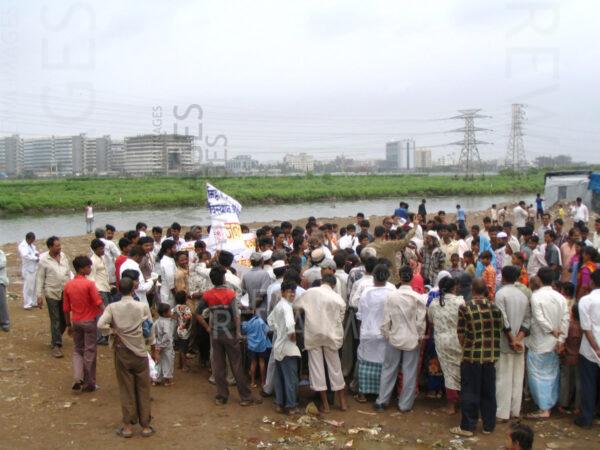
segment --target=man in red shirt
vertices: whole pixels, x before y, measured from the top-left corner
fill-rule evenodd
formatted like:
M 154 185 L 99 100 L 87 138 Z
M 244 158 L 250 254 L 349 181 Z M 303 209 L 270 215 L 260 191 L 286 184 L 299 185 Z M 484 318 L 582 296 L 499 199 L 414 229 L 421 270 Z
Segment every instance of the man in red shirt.
M 73 361 L 74 383 L 72 389 L 77 392 L 92 392 L 96 390 L 96 360 L 97 344 L 96 319 L 103 311 L 104 305 L 94 282 L 86 278 L 91 272 L 92 264 L 91 259 L 84 255 L 76 257 L 73 261 L 73 266 L 77 274 L 74 278 L 65 284 L 63 295 L 63 308 L 67 331 L 74 341 Z

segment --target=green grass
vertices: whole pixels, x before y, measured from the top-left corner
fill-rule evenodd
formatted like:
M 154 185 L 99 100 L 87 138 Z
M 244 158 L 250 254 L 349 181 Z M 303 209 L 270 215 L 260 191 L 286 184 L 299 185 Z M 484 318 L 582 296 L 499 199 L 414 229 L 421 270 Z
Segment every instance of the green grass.
M 80 178 L 37 180 L 0 180 L 0 212 L 8 213 L 81 210 L 86 202 L 90 199 L 98 210 L 152 208 L 183 206 L 204 206 L 206 199 L 204 184 L 207 180 L 244 204 L 287 203 L 325 199 L 356 199 L 409 196 L 461 196 L 501 194 L 539 191 L 543 189 L 543 173 L 519 177 L 512 177 L 504 175 L 491 176 L 469 180 L 448 176 L 403 175 L 393 176 L 291 176 L 287 177 L 207 178 L 148 177 L 142 178 Z

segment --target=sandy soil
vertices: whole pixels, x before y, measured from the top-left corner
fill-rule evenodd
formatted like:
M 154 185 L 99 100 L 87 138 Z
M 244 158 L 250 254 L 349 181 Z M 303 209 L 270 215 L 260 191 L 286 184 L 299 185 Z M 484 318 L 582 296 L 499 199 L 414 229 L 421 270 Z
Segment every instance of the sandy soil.
M 49 356 L 49 321 L 46 309 L 25 312 L 21 307 L 21 283 L 15 243 L 2 246 L 8 257 L 10 279 L 9 304 L 12 325 L 10 333 L 0 333 L 0 428 L 2 432 L 0 448 L 127 448 L 247 448 L 268 447 L 315 448 L 402 448 L 409 449 L 442 448 L 502 448 L 509 425 L 499 425 L 493 435 L 485 436 L 480 433 L 473 439 L 456 439 L 447 430 L 459 423 L 459 416 L 450 417 L 442 412 L 442 401 L 419 398 L 413 412 L 401 415 L 392 406 L 383 414 L 373 414 L 369 404 L 363 405 L 350 400 L 348 412 L 334 411 L 323 419 L 345 423 L 324 422 L 322 418 L 306 416 L 290 419 L 275 413 L 270 398 L 258 407 L 244 408 L 237 405 L 238 394 L 233 390 L 228 406 L 218 407 L 213 404 L 214 387 L 208 383 L 208 370 L 195 367 L 192 373 L 175 372 L 175 386 L 153 388 L 153 422 L 158 434 L 147 440 L 137 436 L 127 441 L 116 437 L 114 433 L 120 418 L 120 408 L 111 352 L 106 346 L 99 349 L 98 362 L 98 383 L 102 388 L 94 394 L 75 395 L 70 392 L 72 339 L 65 335 L 65 358 L 57 360 Z M 557 417 L 547 421 L 533 424 L 536 434 L 535 448 L 588 449 L 599 448 L 600 429 L 597 425 L 591 430 L 581 430 L 572 425 L 572 416 Z M 87 251 L 90 235 L 63 239 L 63 249 L 70 257 Z M 303 392 L 301 399 L 304 406 L 311 400 L 310 392 Z M 339 217 L 336 222 L 343 224 L 349 223 L 349 219 Z

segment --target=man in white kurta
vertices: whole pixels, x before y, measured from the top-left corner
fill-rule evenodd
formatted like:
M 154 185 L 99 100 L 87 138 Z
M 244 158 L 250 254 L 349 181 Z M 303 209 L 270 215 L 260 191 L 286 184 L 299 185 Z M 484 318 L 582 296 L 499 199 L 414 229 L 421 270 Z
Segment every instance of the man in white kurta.
M 322 286 L 309 289 L 296 300 L 293 305 L 294 309 L 303 310 L 305 315 L 304 322 L 304 346 L 308 353 L 310 386 L 312 390 L 322 393 L 323 409 L 328 410 L 327 398 L 325 394 L 327 389 L 327 382 L 325 374 L 325 364 L 327 364 L 327 372 L 332 392 L 339 393 L 340 408 L 345 409 L 345 400 L 343 392 L 345 384 L 338 350 L 342 347 L 344 333 L 343 322 L 346 304 L 342 297 L 333 290 L 336 284 L 336 278 L 332 275 L 325 275 L 322 280 Z
M 135 293 L 139 300 L 148 304 L 146 293 L 154 286 L 154 279 L 145 279 L 141 270 L 139 264 L 145 254 L 143 248 L 140 246 L 135 246 L 132 250 L 128 259 L 120 266 L 120 277 L 122 277 L 125 270 L 136 270 L 139 274 L 138 280 L 139 284 L 135 291 Z M 174 307 L 174 302 L 170 305 Z
M 23 305 L 24 309 L 29 310 L 37 306 L 37 301 L 35 289 L 36 285 L 36 273 L 39 261 L 39 254 L 34 243 L 35 239 L 35 234 L 31 232 L 26 234 L 25 239 L 19 244 L 18 249 L 22 262 L 23 294 Z

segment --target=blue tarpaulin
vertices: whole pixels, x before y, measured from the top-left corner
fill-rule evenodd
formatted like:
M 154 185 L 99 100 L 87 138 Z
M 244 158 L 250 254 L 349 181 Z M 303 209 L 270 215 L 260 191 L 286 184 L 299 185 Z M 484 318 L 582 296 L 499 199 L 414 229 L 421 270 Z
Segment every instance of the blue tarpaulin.
M 596 193 L 600 193 L 600 173 L 592 173 L 590 176 L 589 188 L 592 192 Z

